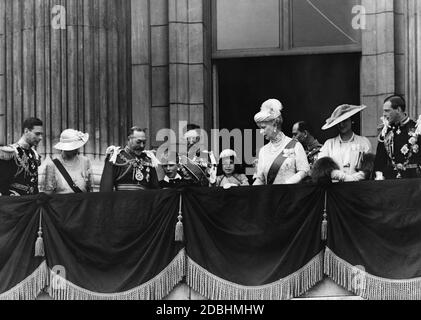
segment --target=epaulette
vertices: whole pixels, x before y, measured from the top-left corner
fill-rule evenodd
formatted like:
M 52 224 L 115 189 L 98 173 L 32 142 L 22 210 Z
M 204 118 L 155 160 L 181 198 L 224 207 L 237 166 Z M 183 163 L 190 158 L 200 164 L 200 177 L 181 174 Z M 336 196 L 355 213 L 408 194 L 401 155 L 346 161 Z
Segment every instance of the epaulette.
M 153 151 L 145 150 L 144 153 L 150 158 L 152 167 L 156 168 L 157 167 L 162 163 L 158 160 Z
M 114 164 L 116 163 L 117 158 L 118 154 L 122 151 L 121 147 L 117 146 L 111 146 L 107 148 L 106 153 L 107 156 L 110 155 L 110 157 L 109 161 Z
M 6 160 L 6 161 L 14 159 L 16 155 L 16 149 L 10 146 L 1 146 L 0 149 L 0 160 Z

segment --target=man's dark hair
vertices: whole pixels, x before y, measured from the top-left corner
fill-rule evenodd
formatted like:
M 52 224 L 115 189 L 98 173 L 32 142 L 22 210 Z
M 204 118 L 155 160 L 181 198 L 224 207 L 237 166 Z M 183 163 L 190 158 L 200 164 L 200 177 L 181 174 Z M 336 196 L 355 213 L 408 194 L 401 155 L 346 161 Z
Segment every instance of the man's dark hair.
M 301 121 L 297 122 L 298 126 L 298 130 L 301 132 L 307 131 L 310 135 L 314 136 L 314 132 L 313 128 L 308 122 L 304 121 Z
M 131 137 L 134 133 L 134 132 L 138 131 L 136 132 L 142 132 L 146 134 L 146 130 L 148 130 L 144 128 L 140 128 L 139 126 L 133 126 L 133 127 L 129 129 L 128 136 L 129 137 Z
M 43 122 L 40 119 L 32 117 L 31 118 L 25 119 L 22 126 L 22 131 L 23 133 L 25 129 L 32 130 L 36 126 L 43 126 Z
M 389 102 L 390 100 L 392 108 L 396 110 L 398 107 L 402 107 L 401 108 L 404 113 L 406 109 L 406 103 L 404 97 L 400 95 L 395 94 L 388 97 L 384 100 L 384 103 Z

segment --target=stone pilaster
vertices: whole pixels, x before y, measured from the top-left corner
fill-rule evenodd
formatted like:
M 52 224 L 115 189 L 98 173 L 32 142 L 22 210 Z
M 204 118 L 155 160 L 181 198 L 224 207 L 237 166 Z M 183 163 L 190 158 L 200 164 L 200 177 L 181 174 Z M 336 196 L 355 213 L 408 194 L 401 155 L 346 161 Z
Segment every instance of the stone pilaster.
M 395 0 L 395 14 L 398 32 L 396 36 L 396 40 L 398 44 L 396 59 L 397 65 L 396 67 L 397 73 L 398 92 L 405 95 L 407 103 L 407 108 L 409 115 L 413 118 L 417 118 L 421 113 L 421 87 L 420 83 L 421 65 L 421 50 L 419 49 L 421 44 L 421 3 L 416 0 L 399 1 Z
M 150 0 L 131 0 L 131 45 L 132 89 L 132 114 L 133 124 L 145 128 L 151 129 L 151 69 L 151 46 L 150 5 Z
M 5 15 L 5 0 L 0 0 L 0 145 L 4 145 L 6 142 L 6 126 L 5 121 L 6 105 L 5 98 L 6 100 L 5 91 L 5 79 L 4 75 L 5 71 Z
M 369 107 L 363 112 L 362 119 L 362 134 L 370 138 L 374 147 L 376 147 L 377 125 L 382 114 L 383 101 L 385 97 L 395 92 L 395 51 L 394 36 L 395 32 L 394 23 L 394 0 L 388 0 L 374 1 L 370 0 L 363 0 L 362 5 L 366 8 L 367 18 L 367 24 L 366 29 L 362 31 L 361 93 L 361 103 Z
M 206 130 L 210 129 L 211 117 L 211 81 L 209 37 L 210 23 L 210 3 L 206 0 L 169 0 L 169 6 L 168 10 L 169 16 L 169 78 L 170 122 L 171 128 L 178 131 L 180 121 L 185 121 L 197 124 Z

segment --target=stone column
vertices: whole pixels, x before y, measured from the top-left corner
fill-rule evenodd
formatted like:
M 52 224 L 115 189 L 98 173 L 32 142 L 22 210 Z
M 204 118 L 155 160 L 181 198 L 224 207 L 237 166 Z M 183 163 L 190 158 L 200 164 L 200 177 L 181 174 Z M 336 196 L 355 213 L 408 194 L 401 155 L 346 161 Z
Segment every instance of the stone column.
M 0 115 L 0 132 L 1 142 L 12 143 L 20 137 L 22 121 L 28 117 L 36 116 L 44 122 L 45 138 L 38 151 L 42 154 L 56 153 L 53 147 L 63 129 L 72 128 L 90 133 L 90 139 L 83 149 L 84 153 L 94 158 L 103 158 L 106 147 L 111 144 L 118 144 L 125 139 L 128 123 L 131 119 L 131 101 L 128 101 L 130 77 L 130 55 L 128 37 L 129 26 L 127 16 L 130 11 L 130 2 L 123 0 L 0 0 Z
M 421 3 L 416 0 L 399 1 L 395 0 L 395 7 L 396 31 L 397 29 L 396 39 L 398 46 L 396 58 L 397 66 L 397 83 L 398 93 L 405 95 L 407 103 L 407 109 L 409 114 L 413 119 L 417 118 L 421 113 L 421 86 L 420 82 L 421 66 L 421 52 L 420 48 L 421 42 Z
M 211 78 L 210 45 L 209 33 L 211 28 L 210 23 L 210 2 L 205 0 L 169 0 L 169 6 L 168 10 L 169 18 L 169 80 L 170 124 L 172 129 L 179 130 L 179 121 L 185 121 L 196 124 L 209 131 L 212 122 L 211 115 Z
M 135 125 L 150 129 L 151 125 L 151 85 L 150 81 L 151 77 L 151 56 L 150 51 L 151 45 L 150 28 L 150 0 L 131 0 L 131 52 L 132 82 L 132 113 L 133 125 Z
M 376 1 L 368 0 L 363 0 L 362 5 L 366 8 L 367 18 L 367 24 L 366 28 L 362 33 L 362 53 L 361 76 L 361 103 L 369 107 L 363 112 L 362 119 L 362 135 L 367 136 L 371 140 L 374 149 L 377 144 L 377 126 L 380 122 L 379 119 L 382 115 L 382 111 L 383 101 L 385 97 L 395 92 L 395 57 L 394 0 L 388 0 Z
M 6 105 L 5 98 L 6 100 L 5 91 L 5 75 L 4 77 L 5 69 L 5 63 L 4 65 L 5 57 L 5 0 L 0 0 L 0 146 L 6 144 L 6 126 L 5 121 Z
M 151 127 L 151 138 L 152 147 L 157 148 L 163 141 L 156 141 L 156 135 L 159 130 L 165 128 L 170 128 L 169 111 L 169 45 L 168 0 L 153 0 L 151 3 L 151 54 L 151 81 L 152 85 L 151 98 L 151 116 L 152 120 Z

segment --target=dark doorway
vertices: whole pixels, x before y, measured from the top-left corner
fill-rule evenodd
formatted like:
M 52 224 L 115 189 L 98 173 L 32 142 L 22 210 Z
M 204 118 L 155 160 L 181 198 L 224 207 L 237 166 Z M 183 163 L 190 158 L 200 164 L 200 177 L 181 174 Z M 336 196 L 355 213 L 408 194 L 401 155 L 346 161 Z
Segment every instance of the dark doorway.
M 284 126 L 283 131 L 290 136 L 293 123 L 297 121 L 304 120 L 309 122 L 314 128 L 316 137 L 322 142 L 336 134 L 335 129 L 324 132 L 321 128 L 334 109 L 339 105 L 344 103 L 353 104 L 360 104 L 360 68 L 361 54 L 357 53 L 350 54 L 335 54 L 250 58 L 220 60 L 216 62 L 218 70 L 220 129 L 225 128 L 231 130 L 235 128 L 244 129 L 257 128 L 253 120 L 254 115 L 266 99 L 275 98 L 279 99 L 284 105 Z M 355 125 L 355 132 L 360 133 L 360 119 L 358 118 Z

